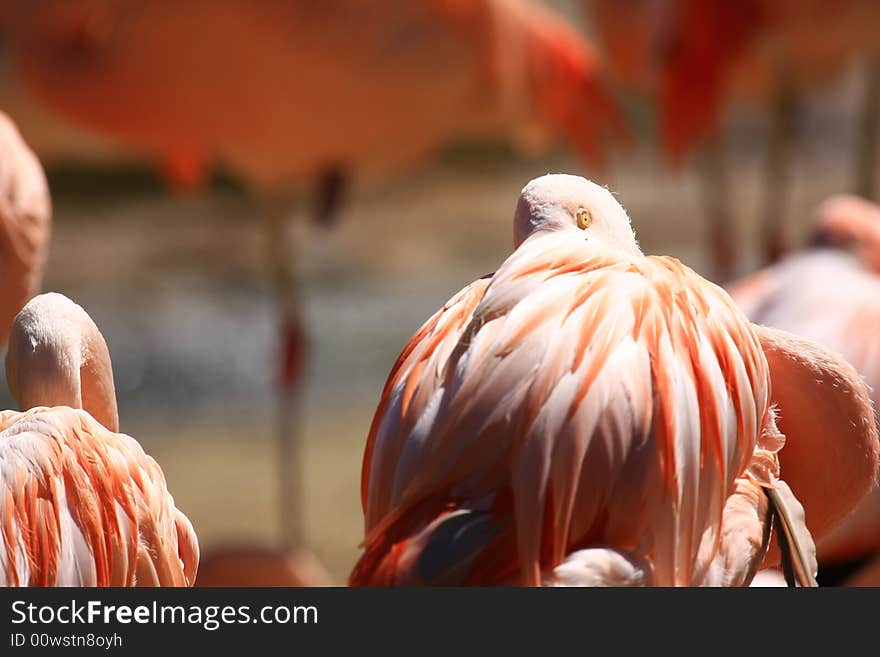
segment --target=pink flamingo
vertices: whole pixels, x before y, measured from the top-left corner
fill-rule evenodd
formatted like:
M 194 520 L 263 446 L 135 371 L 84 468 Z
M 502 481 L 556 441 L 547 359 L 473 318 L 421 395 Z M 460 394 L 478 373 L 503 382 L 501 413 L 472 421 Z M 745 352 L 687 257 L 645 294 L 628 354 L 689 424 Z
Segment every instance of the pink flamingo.
M 812 248 L 790 255 L 779 263 L 736 282 L 730 288 L 730 293 L 754 322 L 776 327 L 802 335 L 842 354 L 863 376 L 872 392 L 875 406 L 880 402 L 880 276 L 880 207 L 859 197 L 841 195 L 825 200 L 817 210 L 813 221 Z M 864 499 L 842 526 L 818 544 L 821 569 L 826 583 L 880 583 L 877 567 L 869 562 L 880 558 L 880 494 L 876 490 Z
M 576 176 L 548 175 L 524 187 L 514 214 L 515 251 L 493 274 L 471 283 L 444 305 L 410 340 L 391 371 L 374 418 L 363 461 L 364 553 L 350 577 L 351 585 L 429 584 L 620 585 L 747 585 L 761 564 L 772 565 L 781 554 L 768 546 L 773 515 L 790 580 L 814 585 L 815 560 L 811 536 L 824 537 L 869 490 L 877 473 L 879 442 L 870 401 L 860 376 L 844 361 L 802 338 L 751 324 L 726 293 L 674 259 L 642 255 L 625 211 L 607 190 Z
M 9 387 L 24 412 L 0 411 L 0 585 L 8 586 L 188 586 L 193 584 L 199 560 L 198 540 L 187 517 L 175 507 L 160 467 L 132 437 L 119 433 L 111 363 L 106 343 L 86 311 L 60 294 L 46 294 L 34 298 L 17 315 L 12 330 L 6 364 Z

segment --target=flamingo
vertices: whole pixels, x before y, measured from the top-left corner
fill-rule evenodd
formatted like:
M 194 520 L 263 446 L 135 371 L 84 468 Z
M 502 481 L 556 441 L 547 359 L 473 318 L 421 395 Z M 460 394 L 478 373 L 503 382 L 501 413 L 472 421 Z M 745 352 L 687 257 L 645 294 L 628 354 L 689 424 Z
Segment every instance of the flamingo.
M 176 508 L 160 466 L 147 455 L 136 440 L 118 432 L 118 418 L 109 352 L 101 333 L 84 310 L 63 295 L 52 293 L 34 297 L 15 318 L 6 362 L 9 387 L 23 411 L 0 411 L 0 586 L 192 586 L 200 557 L 196 535 L 187 517 Z
M 880 207 L 855 195 L 836 195 L 820 204 L 813 219 L 812 247 L 790 255 L 779 263 L 739 280 L 730 286 L 730 293 L 753 321 L 796 333 L 837 351 L 861 373 L 871 390 L 875 406 L 880 402 L 880 256 Z M 877 566 L 869 562 L 880 558 L 880 495 L 875 491 L 866 497 L 838 529 L 817 545 L 823 583 L 880 583 Z
M 466 286 L 421 327 L 400 355 L 389 376 L 373 420 L 363 460 L 362 497 L 365 521 L 364 551 L 350 577 L 351 585 L 431 584 L 612 585 L 746 585 L 764 561 L 774 512 L 790 581 L 812 586 L 815 567 L 812 540 L 826 535 L 869 490 L 878 471 L 878 435 L 865 385 L 848 362 L 799 337 L 751 324 L 726 293 L 673 258 L 642 255 L 626 213 L 608 190 L 577 176 L 558 174 L 534 179 L 521 192 L 514 216 L 514 251 L 495 272 Z M 772 547 L 765 564 L 775 564 L 781 554 Z
M 45 176 L 39 161 L 24 141 L 12 120 L 0 111 L 0 346 L 6 342 L 15 316 L 40 287 L 48 248 L 51 229 L 51 201 Z
M 9 28 L 11 61 L 32 95 L 66 118 L 156 160 L 172 180 L 185 187 L 198 183 L 209 165 L 220 165 L 242 180 L 265 210 L 268 264 L 279 311 L 279 470 L 284 544 L 291 549 L 302 542 L 298 442 L 295 437 L 296 386 L 303 363 L 306 333 L 297 311 L 299 294 L 288 222 L 295 187 L 311 181 L 316 191 L 311 213 L 323 222 L 334 215 L 351 174 L 371 181 L 407 170 L 428 160 L 454 139 L 506 137 L 530 153 L 548 143 L 554 135 L 563 137 L 591 162 L 600 162 L 605 143 L 623 130 L 611 97 L 603 85 L 595 50 L 560 16 L 532 0 L 395 0 L 380 7 L 355 0 L 316 3 L 267 0 L 116 2 L 94 0 L 72 4 L 67 2 L 18 3 Z
M 868 0 L 829 1 L 749 0 L 730 2 L 722 0 L 636 0 L 621 11 L 618 1 L 586 0 L 587 10 L 594 19 L 612 70 L 624 84 L 653 94 L 657 98 L 660 146 L 674 164 L 679 164 L 687 153 L 700 149 L 715 279 L 729 281 L 734 275 L 738 256 L 731 216 L 726 166 L 721 146 L 721 121 L 724 105 L 735 99 L 758 99 L 771 107 L 771 114 L 761 226 L 764 263 L 776 262 L 786 251 L 785 223 L 786 193 L 791 175 L 790 163 L 796 135 L 799 98 L 838 76 L 845 66 L 860 56 L 866 58 L 867 80 L 855 168 L 857 191 L 864 195 L 874 195 L 880 97 L 880 71 L 873 28 L 880 16 L 877 4 Z

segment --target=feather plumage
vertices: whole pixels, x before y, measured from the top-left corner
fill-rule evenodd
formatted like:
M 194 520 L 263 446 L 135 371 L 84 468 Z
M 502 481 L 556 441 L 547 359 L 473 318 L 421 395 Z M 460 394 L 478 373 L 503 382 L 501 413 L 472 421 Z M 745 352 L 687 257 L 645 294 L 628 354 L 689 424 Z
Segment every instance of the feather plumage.
M 0 586 L 191 586 L 198 563 L 198 544 L 189 520 L 175 507 L 161 470 L 133 438 L 107 430 L 86 412 L 64 407 L 32 409 L 23 413 L 8 411 L 0 412 L 0 519 Z
M 607 192 L 570 176 L 549 176 L 529 184 L 521 197 L 515 225 L 528 226 L 517 249 L 492 276 L 476 281 L 452 298 L 408 343 L 389 376 L 368 437 L 362 484 L 365 524 L 364 554 L 351 576 L 352 585 L 433 583 L 418 566 L 418 551 L 432 546 L 461 515 L 481 520 L 466 523 L 468 540 L 448 543 L 443 583 L 476 584 L 553 582 L 556 567 L 564 581 L 626 581 L 658 585 L 747 584 L 761 563 L 768 539 L 767 501 L 760 489 L 776 487 L 784 438 L 777 430 L 771 402 L 771 377 L 761 335 L 726 293 L 673 258 L 644 256 L 635 245 L 625 214 Z M 857 450 L 877 439 L 875 430 L 841 443 L 841 452 Z M 594 217 L 588 230 L 576 230 L 572 212 L 586 206 Z M 866 412 L 864 395 L 843 396 L 853 414 Z M 847 371 L 839 376 L 845 390 L 859 392 L 860 382 Z M 539 197 L 560 190 L 584 196 L 578 199 Z M 449 568 L 449 555 L 462 554 L 466 568 Z M 826 505 L 843 507 L 852 500 L 831 494 Z M 837 373 L 841 366 L 831 358 L 827 371 Z

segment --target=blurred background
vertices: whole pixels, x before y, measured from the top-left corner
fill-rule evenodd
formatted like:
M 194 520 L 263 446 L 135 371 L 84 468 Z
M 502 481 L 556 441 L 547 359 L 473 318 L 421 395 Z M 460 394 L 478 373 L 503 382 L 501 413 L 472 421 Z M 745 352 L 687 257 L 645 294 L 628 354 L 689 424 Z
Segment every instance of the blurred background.
M 233 167 L 214 167 L 200 184 L 176 184 L 150 154 L 88 124 L 23 81 L 15 53 L 4 49 L 0 55 L 0 106 L 15 122 L 46 168 L 54 206 L 53 236 L 43 289 L 64 292 L 89 312 L 106 337 L 113 360 L 122 426 L 161 464 L 177 504 L 193 521 L 203 549 L 238 541 L 279 542 L 275 397 L 277 318 L 266 260 L 261 203 L 254 202 L 253 185 Z M 661 153 L 655 104 L 649 94 L 603 68 L 632 134 L 600 167 L 584 160 L 564 137 L 538 149 L 521 150 L 503 134 L 453 136 L 429 156 L 380 176 L 353 177 L 331 225 L 311 220 L 292 221 L 293 261 L 301 292 L 298 308 L 307 331 L 300 412 L 305 542 L 338 585 L 344 582 L 357 556 L 362 533 L 359 482 L 363 448 L 384 381 L 398 353 L 417 328 L 459 288 L 496 267 L 512 251 L 511 218 L 519 190 L 530 179 L 548 172 L 575 172 L 609 186 L 628 210 L 645 253 L 675 255 L 708 277 L 717 277 L 706 216 L 705 161 L 692 149 L 674 167 Z M 800 244 L 812 209 L 831 193 L 856 190 L 855 168 L 867 82 L 865 58 L 851 53 L 800 98 L 784 203 L 785 236 L 791 246 Z M 718 140 L 723 144 L 728 206 L 739 247 L 728 276 L 743 275 L 763 264 L 760 221 L 766 201 L 767 146 L 774 119 L 765 94 L 745 95 L 724 101 Z M 603 40 L 588 2 L 546 0 L 547 4 L 603 54 Z M 18 38 L 14 10 L 0 13 L 7 43 Z M 6 409 L 14 404 L 2 383 L 0 401 Z M 652 4 L 627 0 L 618 7 Z

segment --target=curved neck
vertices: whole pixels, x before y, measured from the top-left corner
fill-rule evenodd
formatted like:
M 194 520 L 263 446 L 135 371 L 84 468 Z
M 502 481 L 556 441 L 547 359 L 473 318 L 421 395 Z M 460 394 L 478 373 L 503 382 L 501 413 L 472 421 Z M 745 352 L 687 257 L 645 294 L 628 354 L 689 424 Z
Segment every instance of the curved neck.
M 119 425 L 116 397 L 109 351 L 103 337 L 85 311 L 60 295 L 43 295 L 34 299 L 19 313 L 13 325 L 6 362 L 7 378 L 11 392 L 22 410 L 40 406 L 66 406 L 85 410 L 108 429 L 118 433 Z

